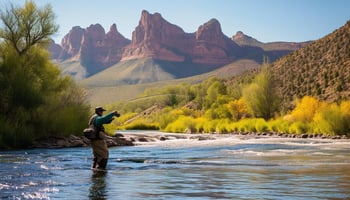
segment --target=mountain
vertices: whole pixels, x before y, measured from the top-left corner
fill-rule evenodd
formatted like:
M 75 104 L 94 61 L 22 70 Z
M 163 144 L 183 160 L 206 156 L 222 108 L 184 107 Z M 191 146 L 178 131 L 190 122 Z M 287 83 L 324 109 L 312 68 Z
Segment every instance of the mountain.
M 277 83 L 276 87 L 280 90 L 284 100 L 289 101 L 308 95 L 317 97 L 320 99 L 332 102 L 350 98 L 350 93 L 350 20 L 346 24 L 328 35 L 316 41 L 312 42 L 306 46 L 284 57 L 273 63 L 271 68 Z
M 86 78 L 97 79 L 92 76 L 103 77 L 109 77 L 112 79 L 104 82 L 123 84 L 131 84 L 157 81 L 175 78 L 182 78 L 212 71 L 225 65 L 242 59 L 246 59 L 261 63 L 264 56 L 268 56 L 271 62 L 299 48 L 298 43 L 295 43 L 294 49 L 288 48 L 280 48 L 291 43 L 283 43 L 276 48 L 271 45 L 267 48 L 269 44 L 257 43 L 248 45 L 241 41 L 234 39 L 239 37 L 230 38 L 222 33 L 221 26 L 218 20 L 212 19 L 198 27 L 197 31 L 193 33 L 186 33 L 179 27 L 166 21 L 159 13 L 151 14 L 144 10 L 141 14 L 141 18 L 138 25 L 133 32 L 131 41 L 127 39 L 118 32 L 115 23 L 106 34 L 102 26 L 98 24 L 92 25 L 85 29 L 78 26 L 74 27 L 62 40 L 61 45 L 61 50 L 53 43 L 50 49 L 52 57 L 62 68 L 64 73 L 68 73 L 78 79 L 84 79 Z M 133 66 L 133 70 L 129 69 L 124 65 L 127 63 L 138 63 Z M 146 76 L 141 73 L 131 74 L 126 71 L 143 72 L 150 75 Z M 136 61 L 140 59 L 151 59 L 154 61 Z M 115 73 L 107 75 L 100 75 L 107 69 L 106 73 Z M 152 74 L 152 70 L 159 72 L 158 75 Z M 126 75 L 121 78 L 121 74 Z
M 159 13 L 151 15 L 147 11 L 143 11 L 139 24 L 136 28 L 132 35 L 132 40 L 131 45 L 127 47 L 123 56 L 122 60 L 126 60 L 150 57 L 154 59 L 177 62 L 187 62 L 207 64 L 218 65 L 227 64 L 235 59 L 234 54 L 240 53 L 240 47 L 222 33 L 220 24 L 216 19 L 212 19 L 199 27 L 196 33 L 186 33 L 179 27 L 170 23 L 163 19 Z
M 310 41 L 304 42 L 274 42 L 264 43 L 257 40 L 250 36 L 246 35 L 241 31 L 238 31 L 231 39 L 236 43 L 242 47 L 259 47 L 263 49 L 264 51 L 264 55 L 268 57 L 271 62 L 277 60 L 277 59 L 286 55 L 293 51 L 295 51 L 305 46 L 310 43 Z
M 69 60 L 70 62 L 74 61 L 79 62 L 81 66 L 85 67 L 86 72 L 85 76 L 91 75 L 103 70 L 116 63 L 120 61 L 123 53 L 123 48 L 131 42 L 127 39 L 118 32 L 115 24 L 111 25 L 109 32 L 105 33 L 105 31 L 99 23 L 94 25 L 90 25 L 88 28 L 84 29 L 78 26 L 73 27 L 71 31 L 62 39 L 60 52 L 58 54 L 55 50 L 60 50 L 57 48 L 53 49 L 52 44 L 50 49 L 51 51 L 52 58 L 60 63 Z M 74 75 L 77 71 L 69 72 Z
M 238 31 L 233 37 L 232 35 L 232 40 L 236 43 L 241 46 L 250 46 L 259 47 L 265 50 L 266 51 L 294 51 L 299 49 L 305 46 L 310 43 L 310 41 L 306 42 L 274 42 L 264 43 L 257 40 L 250 36 L 246 35 L 241 31 Z

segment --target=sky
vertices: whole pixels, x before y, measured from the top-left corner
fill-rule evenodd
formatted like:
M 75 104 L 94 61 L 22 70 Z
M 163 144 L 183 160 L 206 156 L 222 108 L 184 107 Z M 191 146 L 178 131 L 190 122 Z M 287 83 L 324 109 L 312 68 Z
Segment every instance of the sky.
M 220 22 L 222 31 L 226 36 L 231 37 L 240 31 L 262 42 L 274 42 L 278 41 L 299 42 L 319 39 L 323 37 L 344 25 L 350 18 L 350 0 L 34 0 L 37 6 L 42 8 L 45 5 L 50 4 L 56 16 L 56 22 L 60 27 L 59 32 L 52 37 L 56 43 L 60 43 L 62 38 L 75 26 L 86 28 L 92 24 L 98 23 L 102 25 L 107 33 L 111 25 L 115 23 L 119 32 L 126 38 L 131 39 L 132 34 L 139 22 L 142 10 L 147 10 L 150 14 L 160 13 L 165 20 L 182 28 L 185 32 L 190 33 L 196 32 L 199 26 L 214 18 Z M 6 8 L 10 3 L 20 6 L 24 5 L 25 0 L 2 0 L 0 3 L 0 8 Z

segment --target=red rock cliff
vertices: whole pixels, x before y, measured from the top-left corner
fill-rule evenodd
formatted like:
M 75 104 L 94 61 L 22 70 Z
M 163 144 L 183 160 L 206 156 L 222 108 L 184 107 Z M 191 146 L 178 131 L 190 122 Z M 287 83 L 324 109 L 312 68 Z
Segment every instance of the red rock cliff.
M 68 34 L 64 36 L 61 43 L 62 49 L 59 59 L 63 60 L 68 59 L 79 60 L 82 65 L 86 67 L 89 74 L 92 74 L 102 70 L 120 61 L 123 51 L 124 47 L 128 45 L 131 42 L 119 33 L 115 24 L 111 25 L 109 32 L 105 33 L 104 28 L 99 24 L 94 24 L 96 25 L 91 25 L 85 29 L 81 28 L 77 26 L 72 28 L 72 29 Z
M 179 27 L 170 23 L 163 19 L 159 13 L 151 14 L 146 11 L 143 11 L 138 25 L 133 32 L 131 45 L 127 46 L 123 55 L 122 60 L 126 60 L 139 58 L 150 57 L 156 59 L 181 62 L 186 60 L 196 63 L 211 64 L 215 65 L 228 63 L 236 58 L 235 53 L 239 51 L 240 47 L 222 33 L 220 24 L 217 20 L 213 19 L 199 27 L 197 32 L 193 33 L 186 33 Z

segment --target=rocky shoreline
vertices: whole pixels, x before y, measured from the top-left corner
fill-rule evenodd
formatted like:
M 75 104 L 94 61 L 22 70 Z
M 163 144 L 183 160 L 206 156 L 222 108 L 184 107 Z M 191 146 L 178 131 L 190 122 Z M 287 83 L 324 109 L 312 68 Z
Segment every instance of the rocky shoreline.
M 156 132 L 152 132 L 150 135 L 146 130 L 144 134 L 140 132 L 135 133 L 131 132 L 116 133 L 113 137 L 106 138 L 107 143 L 108 147 L 121 146 L 131 146 L 138 145 L 142 143 L 160 141 L 172 140 L 179 139 L 202 140 L 215 140 L 216 136 L 225 137 L 229 137 L 233 136 L 238 137 L 242 139 L 257 138 L 264 138 L 268 137 L 283 138 L 291 138 L 314 139 L 330 139 L 334 140 L 345 139 L 350 139 L 346 135 L 340 136 L 327 136 L 320 134 L 289 134 L 285 133 L 265 132 L 260 133 L 250 132 L 240 132 L 224 134 L 218 134 L 214 133 L 208 134 L 168 133 Z M 86 147 L 90 146 L 90 140 L 82 136 L 77 136 L 71 135 L 68 137 L 51 137 L 45 140 L 35 141 L 30 148 L 58 148 L 81 147 Z

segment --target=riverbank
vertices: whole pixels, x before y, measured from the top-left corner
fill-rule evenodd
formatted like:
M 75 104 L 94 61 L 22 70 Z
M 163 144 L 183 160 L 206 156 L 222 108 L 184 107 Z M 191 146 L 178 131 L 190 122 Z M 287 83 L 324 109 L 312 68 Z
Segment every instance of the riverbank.
M 240 132 L 224 134 L 217 134 L 213 133 L 209 134 L 200 134 L 178 133 L 165 133 L 157 131 L 120 131 L 113 136 L 106 138 L 107 143 L 108 147 L 121 146 L 131 146 L 138 145 L 143 143 L 161 141 L 181 139 L 187 139 L 196 141 L 201 140 L 214 140 L 219 137 L 237 137 L 241 139 L 258 138 L 274 137 L 275 138 L 283 138 L 322 139 L 331 139 L 335 140 L 346 139 L 350 139 L 346 135 L 340 136 L 327 136 L 320 134 L 291 134 L 271 132 L 264 132 L 260 133 L 250 132 Z M 45 140 L 35 141 L 30 148 L 56 148 L 79 147 L 85 147 L 90 146 L 90 141 L 82 136 L 77 136 L 71 135 L 68 137 L 51 137 Z

